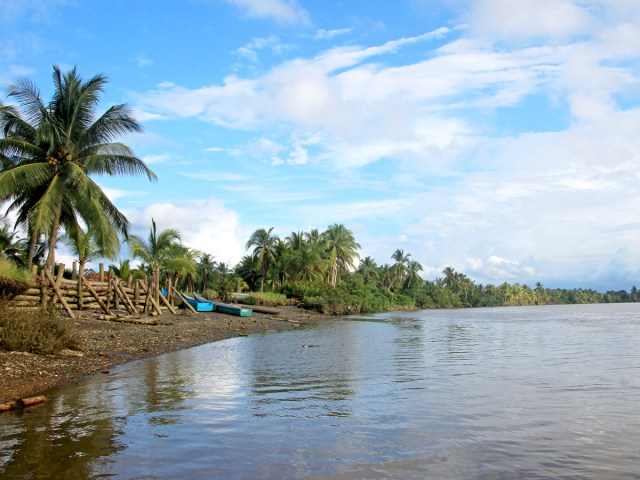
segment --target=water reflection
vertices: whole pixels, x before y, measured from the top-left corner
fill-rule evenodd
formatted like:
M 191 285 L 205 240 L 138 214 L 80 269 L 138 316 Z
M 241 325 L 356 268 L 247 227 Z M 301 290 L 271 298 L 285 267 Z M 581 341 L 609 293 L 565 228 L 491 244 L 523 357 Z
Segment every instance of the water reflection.
M 52 392 L 50 402 L 26 413 L 0 416 L 0 478 L 94 478 L 107 475 L 123 478 L 519 478 L 635 478 L 640 467 L 640 313 L 638 305 L 409 312 L 380 315 L 371 320 L 336 321 L 300 331 L 230 340 L 135 363 Z

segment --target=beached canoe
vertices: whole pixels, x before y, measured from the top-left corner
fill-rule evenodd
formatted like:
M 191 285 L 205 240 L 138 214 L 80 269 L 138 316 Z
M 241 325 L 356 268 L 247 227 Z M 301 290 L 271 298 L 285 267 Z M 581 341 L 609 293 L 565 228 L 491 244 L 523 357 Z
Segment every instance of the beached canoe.
M 237 316 L 244 317 L 250 317 L 252 314 L 252 309 L 245 308 L 237 305 L 229 304 L 225 304 L 214 302 L 216 308 L 216 312 L 220 313 L 224 313 Z
M 196 311 L 201 312 L 212 312 L 216 310 L 216 305 L 212 302 L 202 299 L 191 297 L 181 292 L 183 299 L 193 307 Z

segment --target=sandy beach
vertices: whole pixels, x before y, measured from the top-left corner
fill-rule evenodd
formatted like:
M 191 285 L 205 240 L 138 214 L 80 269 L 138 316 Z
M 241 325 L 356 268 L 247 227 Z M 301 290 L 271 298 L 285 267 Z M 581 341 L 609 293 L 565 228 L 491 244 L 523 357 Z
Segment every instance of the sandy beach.
M 252 317 L 243 318 L 217 313 L 191 313 L 183 310 L 176 314 L 166 313 L 159 317 L 143 317 L 158 324 L 152 325 L 125 323 L 100 319 L 99 315 L 87 313 L 75 320 L 67 320 L 72 331 L 79 339 L 79 348 L 75 350 L 65 350 L 57 354 L 39 355 L 21 352 L 0 352 L 0 403 L 6 402 L 39 394 L 52 387 L 73 382 L 88 374 L 109 374 L 109 369 L 116 365 L 169 352 L 229 338 L 298 328 L 302 324 L 322 319 L 327 317 L 295 307 L 275 307 L 276 313 L 253 313 Z

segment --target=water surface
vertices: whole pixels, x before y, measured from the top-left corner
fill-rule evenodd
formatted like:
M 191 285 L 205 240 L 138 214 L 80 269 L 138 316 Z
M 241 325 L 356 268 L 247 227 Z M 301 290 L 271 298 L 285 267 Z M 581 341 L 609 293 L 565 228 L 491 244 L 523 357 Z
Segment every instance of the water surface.
M 532 307 L 394 313 L 331 321 L 298 331 L 227 340 L 118 367 L 108 375 L 96 375 L 74 385 L 52 390 L 49 403 L 20 414 L 0 415 L 0 478 L 72 478 L 388 479 L 456 478 L 465 479 L 527 478 L 606 479 L 640 478 L 640 305 L 616 305 Z

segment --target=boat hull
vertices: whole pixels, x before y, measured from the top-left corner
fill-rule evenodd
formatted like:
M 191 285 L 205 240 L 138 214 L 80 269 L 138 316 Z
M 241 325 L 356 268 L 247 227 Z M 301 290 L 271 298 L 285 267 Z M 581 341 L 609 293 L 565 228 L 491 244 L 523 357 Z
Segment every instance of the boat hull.
M 216 306 L 214 303 L 207 301 L 203 301 L 189 297 L 183 294 L 182 295 L 183 299 L 190 305 L 198 312 L 211 312 L 215 311 Z
M 250 317 L 252 314 L 252 310 L 250 309 L 239 307 L 241 306 L 215 303 L 216 312 L 228 314 L 243 317 Z

